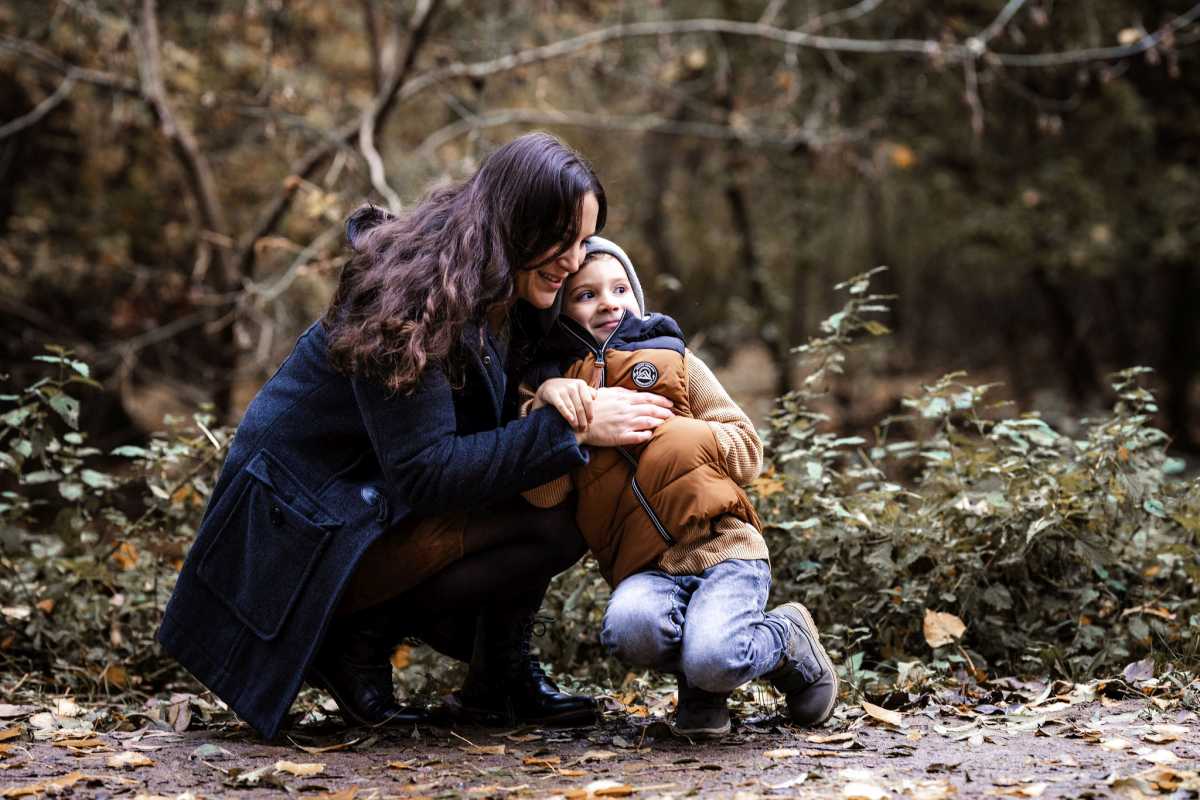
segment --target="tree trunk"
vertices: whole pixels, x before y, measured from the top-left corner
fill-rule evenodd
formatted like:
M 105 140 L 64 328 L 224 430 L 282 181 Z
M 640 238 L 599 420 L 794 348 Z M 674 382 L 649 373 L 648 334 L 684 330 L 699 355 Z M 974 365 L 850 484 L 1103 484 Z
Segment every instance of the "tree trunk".
M 1166 383 L 1166 392 L 1163 405 L 1176 448 L 1193 452 L 1200 452 L 1200 445 L 1193 433 L 1193 417 L 1190 399 L 1190 387 L 1200 362 L 1200 341 L 1198 341 L 1196 316 L 1200 303 L 1200 282 L 1197 278 L 1197 268 L 1191 264 L 1179 263 L 1170 268 L 1165 285 L 1167 289 L 1167 323 L 1163 341 L 1159 368 Z
M 1068 391 L 1076 406 L 1083 406 L 1089 398 L 1102 393 L 1096 360 L 1088 344 L 1079 334 L 1078 326 L 1066 293 L 1052 281 L 1044 268 L 1039 266 L 1031 272 L 1031 279 L 1044 301 L 1049 315 L 1050 333 L 1055 342 L 1055 349 L 1061 355 L 1060 365 L 1067 384 Z

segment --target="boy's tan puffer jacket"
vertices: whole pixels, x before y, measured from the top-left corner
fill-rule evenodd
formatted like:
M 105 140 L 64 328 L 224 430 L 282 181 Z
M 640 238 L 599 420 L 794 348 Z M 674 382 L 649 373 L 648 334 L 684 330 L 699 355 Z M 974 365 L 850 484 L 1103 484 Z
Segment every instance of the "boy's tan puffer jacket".
M 670 546 L 684 540 L 685 533 L 707 530 L 696 523 L 729 514 L 762 528 L 747 494 L 726 474 L 722 452 L 709 424 L 691 417 L 682 338 L 671 318 L 656 314 L 647 319 L 625 319 L 607 348 L 597 348 L 567 366 L 561 376 L 586 380 L 593 385 L 616 386 L 663 395 L 673 401 L 676 416 L 657 427 L 650 442 L 631 448 L 598 448 L 592 451 L 589 463 L 572 473 L 578 498 L 577 523 L 599 565 L 602 575 L 614 587 L 628 576 L 653 564 Z M 665 319 L 669 324 L 670 336 L 663 336 Z M 597 350 L 604 356 L 597 368 Z

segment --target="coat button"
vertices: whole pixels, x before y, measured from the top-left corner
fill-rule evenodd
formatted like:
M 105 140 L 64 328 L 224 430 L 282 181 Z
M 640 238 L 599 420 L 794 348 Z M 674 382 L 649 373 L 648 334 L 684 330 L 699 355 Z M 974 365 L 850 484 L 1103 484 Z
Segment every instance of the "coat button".
M 281 527 L 284 523 L 284 515 L 282 509 L 277 505 L 272 505 L 269 511 L 269 518 L 272 525 L 276 527 Z
M 482 361 L 485 366 L 491 366 L 492 360 L 490 355 L 483 355 Z

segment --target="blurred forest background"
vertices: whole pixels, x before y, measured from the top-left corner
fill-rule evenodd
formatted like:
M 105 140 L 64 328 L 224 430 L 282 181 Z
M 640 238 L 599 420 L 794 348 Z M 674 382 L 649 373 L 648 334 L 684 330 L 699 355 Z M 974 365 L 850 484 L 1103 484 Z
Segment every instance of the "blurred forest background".
M 107 0 L 9 0 L 0 11 L 0 364 L 21 383 L 31 356 L 50 342 L 74 349 L 108 391 L 84 407 L 85 427 L 109 447 L 160 427 L 163 415 L 210 402 L 231 423 L 303 328 L 322 312 L 344 257 L 340 222 L 358 203 L 410 204 L 433 182 L 463 176 L 490 148 L 532 127 L 554 131 L 593 160 L 611 197 L 608 234 L 624 244 L 639 265 L 654 308 L 673 314 L 761 422 L 775 397 L 796 383 L 789 355 L 838 304 L 830 287 L 850 275 L 886 263 L 881 290 L 899 295 L 884 323 L 896 333 L 889 347 L 854 368 L 835 390 L 834 424 L 866 430 L 904 393 L 952 368 L 1003 383 L 1019 409 L 1039 408 L 1055 425 L 1112 402 L 1106 374 L 1133 364 L 1152 366 L 1163 405 L 1156 419 L 1181 454 L 1200 448 L 1200 348 L 1195 199 L 1200 194 L 1199 9 L 1187 2 L 828 0 L 559 1 L 207 0 L 182 4 Z

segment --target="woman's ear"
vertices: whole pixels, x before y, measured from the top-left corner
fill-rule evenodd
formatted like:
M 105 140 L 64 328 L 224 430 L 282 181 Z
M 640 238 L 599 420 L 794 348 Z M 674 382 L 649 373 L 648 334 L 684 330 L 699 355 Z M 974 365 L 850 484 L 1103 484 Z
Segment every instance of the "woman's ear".
M 346 221 L 345 226 L 347 242 L 351 248 L 357 251 L 361 250 L 360 244 L 361 238 L 368 231 L 383 223 L 395 219 L 395 215 L 370 203 L 360 207 L 350 214 Z

